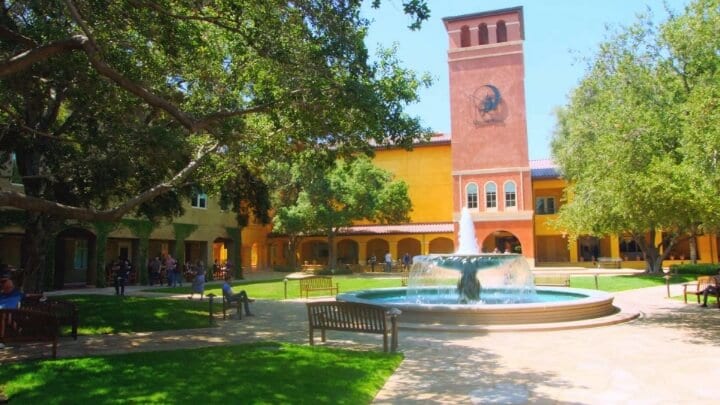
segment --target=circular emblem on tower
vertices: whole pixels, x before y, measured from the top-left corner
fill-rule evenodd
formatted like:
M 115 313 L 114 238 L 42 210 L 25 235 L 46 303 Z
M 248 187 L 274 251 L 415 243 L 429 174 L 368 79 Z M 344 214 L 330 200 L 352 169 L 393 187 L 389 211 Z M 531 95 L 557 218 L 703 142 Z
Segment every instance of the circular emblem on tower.
M 475 90 L 470 98 L 474 112 L 474 122 L 476 126 L 481 126 L 497 122 L 503 121 L 505 114 L 501 111 L 502 99 L 501 94 L 498 88 L 491 84 L 487 84 L 475 89 Z

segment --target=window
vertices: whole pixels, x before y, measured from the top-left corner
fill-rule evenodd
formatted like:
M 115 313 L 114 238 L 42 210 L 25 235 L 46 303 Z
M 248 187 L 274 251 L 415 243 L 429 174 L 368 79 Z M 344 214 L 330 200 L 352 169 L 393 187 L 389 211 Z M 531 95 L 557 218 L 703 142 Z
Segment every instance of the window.
M 460 46 L 463 47 L 469 47 L 470 45 L 470 34 L 469 27 L 467 26 L 462 26 L 461 31 Z
M 489 37 L 487 24 L 483 23 L 479 25 L 478 30 L 478 41 L 480 45 L 485 45 L 489 43 Z
M 490 182 L 486 184 L 485 189 L 486 204 L 486 208 L 491 209 L 497 208 L 497 187 L 495 183 Z
M 510 182 L 505 183 L 505 208 L 513 208 L 517 206 L 516 186 L 514 182 L 510 181 Z
M 467 208 L 478 208 L 478 188 L 476 184 L 471 183 L 466 186 L 466 204 Z
M 538 215 L 549 215 L 555 213 L 555 202 L 554 197 L 536 197 L 535 213 Z
M 499 43 L 503 42 L 507 42 L 507 34 L 506 25 L 504 21 L 500 20 L 497 24 L 496 31 L 497 42 Z
M 199 208 L 203 208 L 203 209 L 207 208 L 207 195 L 204 193 L 200 193 L 193 195 L 193 197 L 191 203 L 192 207 Z

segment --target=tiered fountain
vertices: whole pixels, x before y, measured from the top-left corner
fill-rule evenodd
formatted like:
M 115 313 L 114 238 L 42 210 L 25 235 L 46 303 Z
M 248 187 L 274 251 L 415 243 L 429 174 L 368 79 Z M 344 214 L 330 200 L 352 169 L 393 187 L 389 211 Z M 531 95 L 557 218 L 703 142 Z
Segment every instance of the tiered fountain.
M 419 328 L 479 326 L 496 325 L 516 325 L 511 329 L 525 329 L 517 325 L 531 325 L 526 329 L 540 329 L 537 324 L 545 324 L 547 329 L 569 327 L 568 322 L 606 317 L 619 311 L 612 304 L 614 296 L 600 291 L 569 288 L 535 287 L 533 275 L 525 259 L 520 254 L 480 254 L 476 241 L 473 223 L 469 213 L 465 208 L 461 215 L 459 235 L 459 246 L 457 253 L 449 255 L 430 255 L 414 257 L 407 288 L 375 289 L 338 294 L 337 299 L 341 301 L 372 303 L 400 309 L 403 313 L 400 317 L 401 327 Z M 560 326 L 556 323 L 567 323 Z M 620 322 L 615 320 L 608 323 Z

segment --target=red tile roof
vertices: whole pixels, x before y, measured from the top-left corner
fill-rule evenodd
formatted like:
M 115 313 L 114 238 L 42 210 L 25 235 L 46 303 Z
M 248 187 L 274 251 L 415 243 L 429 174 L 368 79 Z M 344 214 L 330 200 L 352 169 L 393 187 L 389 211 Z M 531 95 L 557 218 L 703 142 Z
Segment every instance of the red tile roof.
M 371 235 L 376 234 L 380 235 L 391 234 L 407 234 L 430 233 L 452 233 L 454 230 L 454 226 L 452 222 L 445 223 L 417 223 L 393 225 L 360 225 L 342 229 L 340 234 L 346 235 L 351 234 L 356 235 L 360 234 Z

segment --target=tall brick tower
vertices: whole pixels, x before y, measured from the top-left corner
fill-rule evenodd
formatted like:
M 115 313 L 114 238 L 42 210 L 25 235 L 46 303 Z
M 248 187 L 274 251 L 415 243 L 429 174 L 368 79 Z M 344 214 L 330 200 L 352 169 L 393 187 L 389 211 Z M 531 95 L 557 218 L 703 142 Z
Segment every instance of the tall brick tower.
M 478 242 L 483 252 L 501 251 L 520 252 L 533 264 L 534 257 L 532 188 L 529 164 L 525 103 L 523 46 L 524 32 L 522 7 L 443 18 L 449 39 L 448 55 L 451 111 L 453 197 L 454 217 L 457 224 L 462 207 L 467 207 L 472 214 Z

